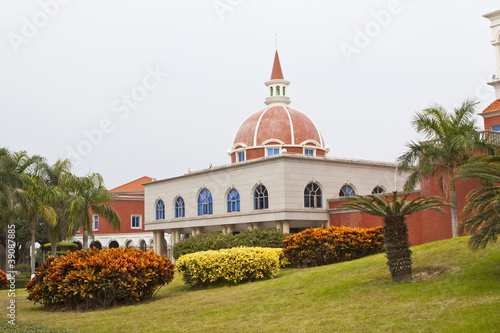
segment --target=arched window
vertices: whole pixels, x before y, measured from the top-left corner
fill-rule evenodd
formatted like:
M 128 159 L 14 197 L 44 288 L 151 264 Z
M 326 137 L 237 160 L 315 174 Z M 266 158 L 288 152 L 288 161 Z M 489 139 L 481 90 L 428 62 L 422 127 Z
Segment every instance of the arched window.
M 227 201 L 227 212 L 236 212 L 240 211 L 240 197 L 239 193 L 236 189 L 232 189 L 228 194 Z
M 283 96 L 287 95 L 285 93 L 285 88 L 287 87 L 283 86 Z
M 306 187 L 304 191 L 304 207 L 319 208 L 323 207 L 322 206 L 322 193 L 321 189 L 318 185 L 314 183 L 309 183 Z
M 355 196 L 356 194 L 354 190 L 351 186 L 347 185 L 345 185 L 340 189 L 339 196 L 344 197 L 348 197 Z
M 273 96 L 273 87 L 270 87 L 270 96 Z
M 208 215 L 213 214 L 213 201 L 211 193 L 208 189 L 203 189 L 199 195 L 198 198 L 198 215 Z
M 165 217 L 165 208 L 164 203 L 162 200 L 158 200 L 156 206 L 156 220 L 164 219 Z
M 184 217 L 185 217 L 185 206 L 184 201 L 182 197 L 178 197 L 175 202 L 175 218 Z
M 266 187 L 262 185 L 258 185 L 254 192 L 254 209 L 257 210 L 264 209 L 268 209 L 269 207 L 268 192 Z
M 380 187 L 382 186 L 377 186 L 372 190 L 372 194 L 380 194 L 385 192 L 384 188 Z
M 278 85 L 276 88 L 276 95 L 279 96 L 280 94 L 280 88 Z

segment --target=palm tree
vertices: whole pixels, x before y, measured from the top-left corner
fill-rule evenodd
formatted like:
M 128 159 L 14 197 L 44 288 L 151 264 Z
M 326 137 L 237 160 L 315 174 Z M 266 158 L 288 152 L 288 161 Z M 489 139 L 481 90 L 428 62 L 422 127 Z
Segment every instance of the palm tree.
M 477 178 L 482 181 L 482 186 L 471 191 L 466 197 L 467 203 L 462 213 L 464 217 L 460 225 L 460 230 L 474 234 L 469 241 L 469 247 L 474 250 L 485 247 L 489 243 L 496 242 L 500 233 L 500 186 L 500 156 L 490 156 L 488 157 L 477 157 L 472 160 L 460 168 L 457 177 L 465 179 Z
M 454 113 L 449 113 L 441 106 L 435 104 L 415 115 L 412 124 L 418 133 L 424 137 L 424 141 L 412 142 L 407 145 L 408 151 L 398 158 L 399 165 L 397 169 L 401 172 L 411 171 L 404 189 L 409 193 L 423 179 L 428 179 L 436 177 L 443 192 L 449 199 L 452 205 L 451 210 L 452 236 L 458 237 L 457 227 L 458 223 L 455 173 L 457 168 L 467 162 L 470 157 L 479 153 L 492 153 L 495 147 L 481 136 L 475 118 L 477 101 L 469 99 L 463 102 L 461 106 L 454 109 Z
M 102 176 L 96 172 L 83 177 L 79 177 L 73 176 L 68 179 L 71 194 L 69 206 L 69 212 L 70 224 L 68 230 L 69 234 L 74 235 L 78 230 L 80 226 L 83 226 L 83 248 L 88 249 L 88 240 L 89 230 L 92 234 L 92 217 L 91 212 L 96 213 L 105 218 L 112 226 L 114 230 L 119 230 L 121 221 L 117 213 L 109 204 L 113 199 L 112 194 L 108 191 L 104 185 Z
M 445 199 L 438 197 L 418 197 L 411 201 L 407 201 L 409 194 L 398 197 L 398 192 L 393 192 L 392 197 L 385 195 L 375 195 L 346 197 L 348 201 L 336 209 L 351 208 L 371 215 L 382 216 L 384 224 L 383 230 L 384 240 L 384 246 L 388 260 L 387 264 L 391 273 L 392 279 L 395 282 L 407 281 L 412 279 L 411 274 L 412 263 L 410 246 L 406 221 L 406 216 L 425 210 L 432 209 L 442 213 L 441 206 L 449 206 L 449 204 Z

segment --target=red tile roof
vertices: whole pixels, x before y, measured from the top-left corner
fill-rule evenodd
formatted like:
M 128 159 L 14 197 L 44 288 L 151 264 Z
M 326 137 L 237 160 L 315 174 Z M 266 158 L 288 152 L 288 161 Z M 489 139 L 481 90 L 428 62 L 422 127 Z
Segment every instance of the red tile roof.
M 135 192 L 144 191 L 144 186 L 141 184 L 147 183 L 153 181 L 156 179 L 146 176 L 137 179 L 130 182 L 117 187 L 110 190 L 110 192 Z
M 500 110 L 500 99 L 497 99 L 486 108 L 483 112 L 489 112 L 496 111 Z

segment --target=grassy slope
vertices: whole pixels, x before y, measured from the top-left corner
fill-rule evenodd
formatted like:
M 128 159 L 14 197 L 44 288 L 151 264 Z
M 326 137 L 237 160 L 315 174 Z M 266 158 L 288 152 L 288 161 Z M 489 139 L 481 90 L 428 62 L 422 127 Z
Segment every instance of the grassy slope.
M 91 312 L 50 312 L 26 300 L 24 291 L 18 290 L 17 303 L 18 320 L 75 332 L 222 332 L 332 332 L 339 331 L 402 332 L 500 332 L 500 243 L 474 253 L 466 248 L 467 237 L 427 244 L 413 248 L 414 273 L 442 271 L 437 278 L 418 282 L 397 284 L 391 283 L 384 255 L 377 255 L 350 262 L 308 269 L 285 269 L 279 278 L 236 286 L 196 290 L 184 285 L 179 277 L 161 290 L 154 301 L 144 304 Z M 7 301 L 7 294 L 3 290 L 0 294 L 0 309 Z

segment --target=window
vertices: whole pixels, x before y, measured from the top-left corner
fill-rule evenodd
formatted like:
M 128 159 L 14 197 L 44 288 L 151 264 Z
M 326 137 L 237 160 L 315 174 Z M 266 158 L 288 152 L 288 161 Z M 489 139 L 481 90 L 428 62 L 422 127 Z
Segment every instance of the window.
M 131 228 L 134 229 L 140 229 L 141 227 L 141 222 L 142 216 L 140 215 L 131 215 Z
M 280 88 L 278 85 L 276 88 L 276 95 L 279 96 L 280 94 Z
M 232 189 L 228 194 L 227 201 L 227 212 L 236 212 L 240 211 L 240 197 L 239 193 L 236 189 Z
M 278 148 L 268 148 L 267 151 L 267 156 L 270 156 L 279 155 L 280 151 L 280 149 Z
M 92 227 L 94 231 L 98 231 L 99 229 L 99 217 L 98 215 L 94 215 L 92 216 L 93 224 L 92 222 Z
M 304 155 L 307 156 L 314 156 L 314 151 L 313 149 L 309 149 L 305 148 L 304 151 Z
M 285 86 L 283 86 L 283 96 L 287 95 L 285 93 Z
M 268 209 L 269 207 L 268 192 L 266 187 L 262 185 L 258 185 L 254 192 L 254 208 L 255 210 Z
M 491 128 L 492 131 L 500 131 L 500 125 L 493 125 Z
M 156 220 L 164 219 L 165 217 L 165 208 L 164 204 L 162 200 L 158 200 L 157 204 L 156 205 Z
M 199 195 L 198 198 L 198 215 L 208 215 L 213 214 L 213 203 L 212 196 L 209 190 L 207 189 L 203 189 Z
M 385 191 L 381 186 L 377 186 L 372 190 L 372 194 L 380 194 L 385 192 Z
M 240 162 L 245 161 L 245 152 L 238 152 L 238 161 Z
M 175 218 L 185 217 L 185 206 L 184 201 L 182 197 L 178 197 L 175 203 L 175 208 L 174 210 Z
M 270 87 L 270 96 L 273 96 L 273 87 Z
M 323 207 L 322 206 L 322 193 L 321 189 L 318 185 L 314 183 L 309 183 L 306 187 L 304 191 L 304 207 L 319 208 Z
M 339 196 L 344 197 L 349 197 L 354 196 L 356 195 L 354 190 L 351 186 L 347 185 L 343 185 L 339 193 Z

